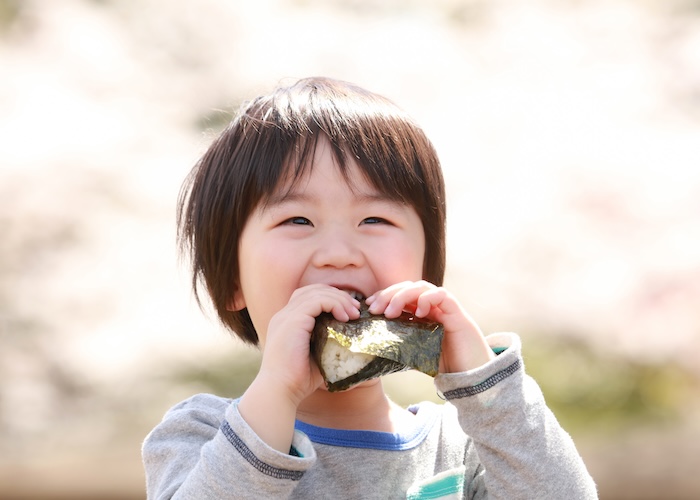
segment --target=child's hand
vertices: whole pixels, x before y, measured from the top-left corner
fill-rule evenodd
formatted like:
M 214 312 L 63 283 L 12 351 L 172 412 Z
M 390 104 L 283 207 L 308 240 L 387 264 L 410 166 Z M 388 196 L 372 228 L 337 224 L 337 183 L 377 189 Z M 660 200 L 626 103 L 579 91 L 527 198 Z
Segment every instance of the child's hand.
M 271 447 L 283 453 L 288 453 L 292 442 L 297 408 L 301 402 L 324 383 L 319 370 L 310 356 L 310 339 L 316 317 L 323 312 L 330 312 L 338 320 L 345 321 L 359 317 L 359 302 L 345 292 L 326 285 L 310 285 L 296 290 L 286 305 L 271 318 L 266 331 L 259 337 L 263 353 L 261 367 L 256 377 L 240 400 L 238 408 L 242 417 L 257 435 Z
M 322 385 L 323 381 L 318 368 L 310 356 L 310 338 L 317 316 L 324 312 L 332 314 L 339 322 L 358 318 L 360 303 L 347 293 L 331 286 L 317 284 L 303 287 L 296 290 L 285 307 L 271 318 L 264 338 L 261 342 L 263 354 L 259 376 L 265 377 L 269 380 L 275 380 L 296 405 Z
M 389 318 L 397 318 L 404 310 L 419 318 L 425 318 L 443 324 L 444 332 L 439 370 L 442 374 L 466 371 L 483 365 L 495 356 L 479 328 L 451 293 L 426 281 L 417 282 L 404 282 L 393 285 L 369 297 L 366 301 L 369 306 L 369 311 L 374 314 L 383 314 Z

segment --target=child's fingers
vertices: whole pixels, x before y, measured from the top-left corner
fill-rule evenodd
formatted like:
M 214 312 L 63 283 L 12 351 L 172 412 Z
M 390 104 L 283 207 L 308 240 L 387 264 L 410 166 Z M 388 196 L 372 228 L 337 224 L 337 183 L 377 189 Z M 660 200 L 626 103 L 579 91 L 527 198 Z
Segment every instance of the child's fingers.
M 369 312 L 373 314 L 385 314 L 385 310 L 396 293 L 403 288 L 411 285 L 413 282 L 403 282 L 392 285 L 383 290 L 377 292 L 368 298 L 365 301 L 369 308 Z
M 422 317 L 426 316 L 430 312 L 431 300 L 439 302 L 437 298 L 426 297 L 421 303 L 418 299 L 424 294 L 439 289 L 427 281 L 419 281 L 417 282 L 404 282 L 393 285 L 382 291 L 374 295 L 368 303 L 370 304 L 370 312 L 374 314 L 383 314 L 390 318 L 398 317 L 402 312 L 407 311 Z
M 424 318 L 429 317 L 434 320 L 440 321 L 445 306 L 449 307 L 449 300 L 451 297 L 444 288 L 438 287 L 426 282 L 418 282 L 411 286 L 403 289 L 397 292 L 392 298 L 387 308 L 389 311 L 389 315 L 400 314 L 402 310 L 410 312 L 415 316 L 419 318 Z
M 321 302 L 321 306 L 322 312 L 328 312 L 332 314 L 334 318 L 340 321 L 347 321 L 351 319 L 357 319 L 360 314 L 360 302 L 345 292 L 339 290 L 331 287 L 328 294 L 327 298 Z
M 442 288 L 435 287 L 420 294 L 416 302 L 416 309 L 414 313 L 415 316 L 421 318 L 428 316 L 435 307 L 439 308 L 442 312 L 443 306 L 447 297 L 447 291 Z
M 461 327 L 468 315 L 462 309 L 455 297 L 450 294 L 445 288 L 439 287 L 425 281 L 417 282 L 405 282 L 390 287 L 376 294 L 371 302 L 370 312 L 374 314 L 383 314 L 389 318 L 398 317 L 403 311 L 408 312 L 419 318 L 427 318 L 442 323 L 447 322 Z
M 323 313 L 331 313 L 338 321 L 346 321 L 359 317 L 359 312 L 360 302 L 345 292 L 333 287 L 325 285 L 311 285 L 295 291 L 290 301 L 290 305 L 295 304 L 305 313 L 314 318 Z

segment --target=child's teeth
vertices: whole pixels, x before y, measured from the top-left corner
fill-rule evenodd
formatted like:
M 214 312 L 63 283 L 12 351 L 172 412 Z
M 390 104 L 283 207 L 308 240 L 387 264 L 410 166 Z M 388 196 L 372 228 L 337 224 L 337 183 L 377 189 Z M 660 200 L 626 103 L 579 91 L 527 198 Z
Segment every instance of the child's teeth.
M 349 293 L 353 298 L 357 300 L 361 300 L 363 299 L 363 295 L 360 293 L 356 291 L 349 291 L 346 293 Z

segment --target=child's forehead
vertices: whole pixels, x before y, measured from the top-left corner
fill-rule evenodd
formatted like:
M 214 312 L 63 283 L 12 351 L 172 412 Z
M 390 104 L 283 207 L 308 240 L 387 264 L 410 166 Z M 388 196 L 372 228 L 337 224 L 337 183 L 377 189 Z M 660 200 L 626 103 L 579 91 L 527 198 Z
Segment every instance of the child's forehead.
M 282 174 L 278 183 L 268 195 L 268 203 L 277 203 L 288 200 L 304 198 L 312 185 L 317 186 L 320 183 L 331 188 L 331 183 L 338 183 L 347 188 L 358 198 L 369 200 L 388 200 L 389 196 L 380 187 L 374 184 L 365 170 L 354 161 L 349 160 L 342 167 L 337 161 L 333 162 L 332 170 L 328 172 L 329 166 L 319 167 L 316 162 L 310 162 L 303 166 L 287 164 L 283 166 Z M 320 181 L 312 184 L 313 176 L 320 176 Z

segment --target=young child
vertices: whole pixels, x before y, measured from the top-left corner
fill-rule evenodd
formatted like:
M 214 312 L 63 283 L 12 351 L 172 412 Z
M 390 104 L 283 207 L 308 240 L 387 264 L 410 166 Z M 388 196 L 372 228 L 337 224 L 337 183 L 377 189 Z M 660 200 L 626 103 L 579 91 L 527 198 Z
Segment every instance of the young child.
M 321 498 L 326 499 L 452 498 L 567 499 L 597 498 L 595 486 L 570 438 L 560 427 L 534 381 L 524 374 L 519 338 L 513 333 L 484 336 L 453 294 L 441 287 L 445 265 L 445 189 L 437 155 L 421 129 L 389 100 L 350 84 L 326 78 L 309 78 L 256 99 L 246 105 L 195 166 L 182 189 L 178 214 L 179 240 L 192 257 L 194 290 L 204 286 L 224 324 L 245 341 L 260 346 L 263 360 L 255 380 L 238 400 L 200 394 L 173 407 L 144 441 L 143 452 L 149 499 Z M 405 311 L 444 325 L 440 370 L 434 384 L 447 401 L 443 406 L 425 402 L 404 409 L 389 400 L 379 379 L 373 379 L 344 392 L 328 392 L 310 353 L 310 336 L 317 316 L 326 311 L 342 322 L 358 317 L 361 300 L 369 304 L 370 312 L 395 318 Z

